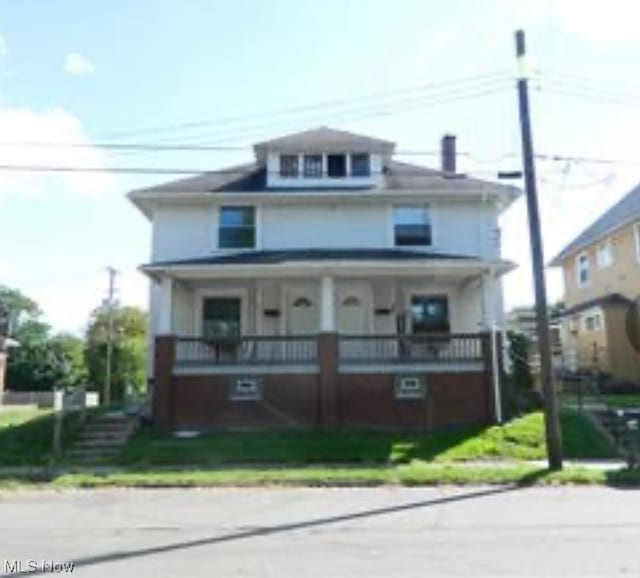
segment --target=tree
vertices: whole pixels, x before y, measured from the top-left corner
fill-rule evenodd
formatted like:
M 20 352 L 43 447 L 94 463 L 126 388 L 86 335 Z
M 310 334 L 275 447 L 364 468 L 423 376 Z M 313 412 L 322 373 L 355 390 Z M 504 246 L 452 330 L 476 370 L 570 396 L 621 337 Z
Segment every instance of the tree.
M 0 298 L 9 311 L 10 322 L 10 335 L 20 343 L 18 347 L 12 349 L 7 362 L 7 384 L 12 390 L 33 391 L 50 390 L 55 387 L 70 388 L 78 385 L 86 379 L 86 369 L 84 365 L 82 340 L 69 334 L 51 335 L 51 327 L 41 319 L 42 313 L 36 302 L 18 290 L 0 285 Z
M 145 381 L 147 338 L 147 314 L 137 307 L 125 306 L 116 306 L 113 315 L 113 341 L 111 395 L 112 401 L 124 401 L 129 387 L 138 392 L 144 391 Z M 90 381 L 95 388 L 100 390 L 104 399 L 108 333 L 108 311 L 106 307 L 100 307 L 92 313 L 86 338 L 85 358 Z

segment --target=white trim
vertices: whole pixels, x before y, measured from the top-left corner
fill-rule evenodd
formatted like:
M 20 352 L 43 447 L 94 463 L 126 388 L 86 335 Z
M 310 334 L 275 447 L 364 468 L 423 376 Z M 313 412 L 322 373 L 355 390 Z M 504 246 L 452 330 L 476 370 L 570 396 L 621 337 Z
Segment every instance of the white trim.
M 636 260 L 640 265 L 640 222 L 633 223 L 633 231 L 635 250 L 636 256 Z
M 194 311 L 195 316 L 194 325 L 196 336 L 203 336 L 203 330 L 202 325 L 203 299 L 210 297 L 236 297 L 240 298 L 241 304 L 241 317 L 240 322 L 241 332 L 242 336 L 247 334 L 248 309 L 248 287 L 232 287 L 228 288 L 224 288 L 212 288 L 198 289 L 194 291 L 195 306 Z
M 209 364 L 182 366 L 178 365 L 173 367 L 173 375 L 234 375 L 241 376 L 267 374 L 314 374 L 319 372 L 319 366 L 315 363 L 301 365 L 289 364 L 223 365 L 213 365 Z
M 485 372 L 484 363 L 475 361 L 450 363 L 434 362 L 415 362 L 403 364 L 386 363 L 382 362 L 376 363 L 375 361 L 370 363 L 339 363 L 339 372 L 344 374 L 365 373 L 402 373 L 406 372 L 433 373 L 470 373 Z

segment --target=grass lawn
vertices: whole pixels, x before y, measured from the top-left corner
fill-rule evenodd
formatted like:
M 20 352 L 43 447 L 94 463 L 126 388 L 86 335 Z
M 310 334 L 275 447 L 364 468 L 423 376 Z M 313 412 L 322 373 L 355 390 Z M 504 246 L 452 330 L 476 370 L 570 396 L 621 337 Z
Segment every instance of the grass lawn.
M 505 425 L 486 428 L 475 426 L 428 434 L 404 434 L 346 431 L 342 432 L 296 431 L 281 432 L 207 433 L 195 438 L 183 439 L 149 428 L 139 431 L 124 449 L 118 461 L 120 465 L 138 467 L 182 465 L 209 467 L 254 464 L 302 465 L 323 464 L 407 464 L 413 461 L 453 462 L 467 460 L 504 459 L 523 460 L 546 458 L 542 414 L 535 412 L 514 420 Z M 616 457 L 608 443 L 583 415 L 563 411 L 562 418 L 564 452 L 566 458 L 601 458 Z
M 50 410 L 34 410 L 6 411 L 2 410 L 0 414 L 0 466 L 41 466 L 50 464 L 54 460 L 52 451 L 54 416 Z M 77 435 L 80 429 L 80 418 L 76 413 L 69 413 L 65 417 L 62 440 L 63 448 L 69 445 Z
M 81 488 L 126 487 L 132 488 L 270 486 L 332 487 L 394 485 L 405 486 L 461 485 L 478 485 L 507 484 L 516 486 L 573 484 L 588 485 L 603 484 L 621 487 L 640 487 L 640 470 L 604 471 L 570 466 L 559 472 L 550 472 L 546 469 L 524 464 L 514 463 L 505 467 L 479 466 L 471 467 L 453 463 L 438 464 L 415 461 L 408 464 L 346 467 L 309 466 L 234 468 L 178 470 L 125 470 L 102 473 L 86 472 L 14 476 L 0 476 L 0 490 L 28 488 Z
M 607 394 L 601 396 L 602 402 L 606 404 L 610 408 L 640 408 L 640 395 L 634 394 Z

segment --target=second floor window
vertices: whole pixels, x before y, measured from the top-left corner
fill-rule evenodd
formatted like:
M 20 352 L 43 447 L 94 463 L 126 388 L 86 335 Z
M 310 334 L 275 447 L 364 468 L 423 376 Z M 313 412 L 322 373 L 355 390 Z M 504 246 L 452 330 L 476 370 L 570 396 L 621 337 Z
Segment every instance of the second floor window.
M 255 211 L 254 207 L 248 206 L 229 206 L 220 208 L 219 233 L 219 248 L 255 248 Z
M 284 154 L 280 156 L 280 176 L 286 178 L 297 178 L 299 174 L 298 163 L 298 156 L 290 154 Z
M 410 206 L 396 206 L 393 210 L 394 238 L 394 244 L 397 246 L 428 246 L 432 244 L 432 230 L 428 206 Z
M 596 255 L 598 266 L 600 268 L 605 268 L 611 266 L 613 263 L 613 249 L 611 241 L 607 241 L 599 245 L 598 244 Z
M 304 178 L 317 178 L 322 177 L 323 167 L 323 158 L 321 154 L 308 154 L 304 156 Z
M 580 288 L 586 286 L 589 282 L 590 266 L 589 257 L 587 253 L 581 253 L 576 259 L 576 276 L 577 284 Z
M 354 177 L 367 177 L 371 175 L 370 159 L 370 155 L 366 153 L 351 154 L 351 175 Z

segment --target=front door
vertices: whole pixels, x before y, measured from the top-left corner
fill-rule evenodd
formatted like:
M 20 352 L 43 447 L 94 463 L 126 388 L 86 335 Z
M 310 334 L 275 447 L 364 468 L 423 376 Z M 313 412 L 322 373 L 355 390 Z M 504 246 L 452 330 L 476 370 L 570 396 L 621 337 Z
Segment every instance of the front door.
M 287 293 L 287 306 L 286 317 L 287 333 L 290 335 L 310 335 L 315 334 L 318 330 L 318 315 L 317 296 L 310 290 L 293 290 Z
M 339 333 L 344 334 L 358 335 L 370 333 L 371 327 L 371 293 L 367 286 L 354 286 L 339 287 L 337 294 L 337 324 Z

